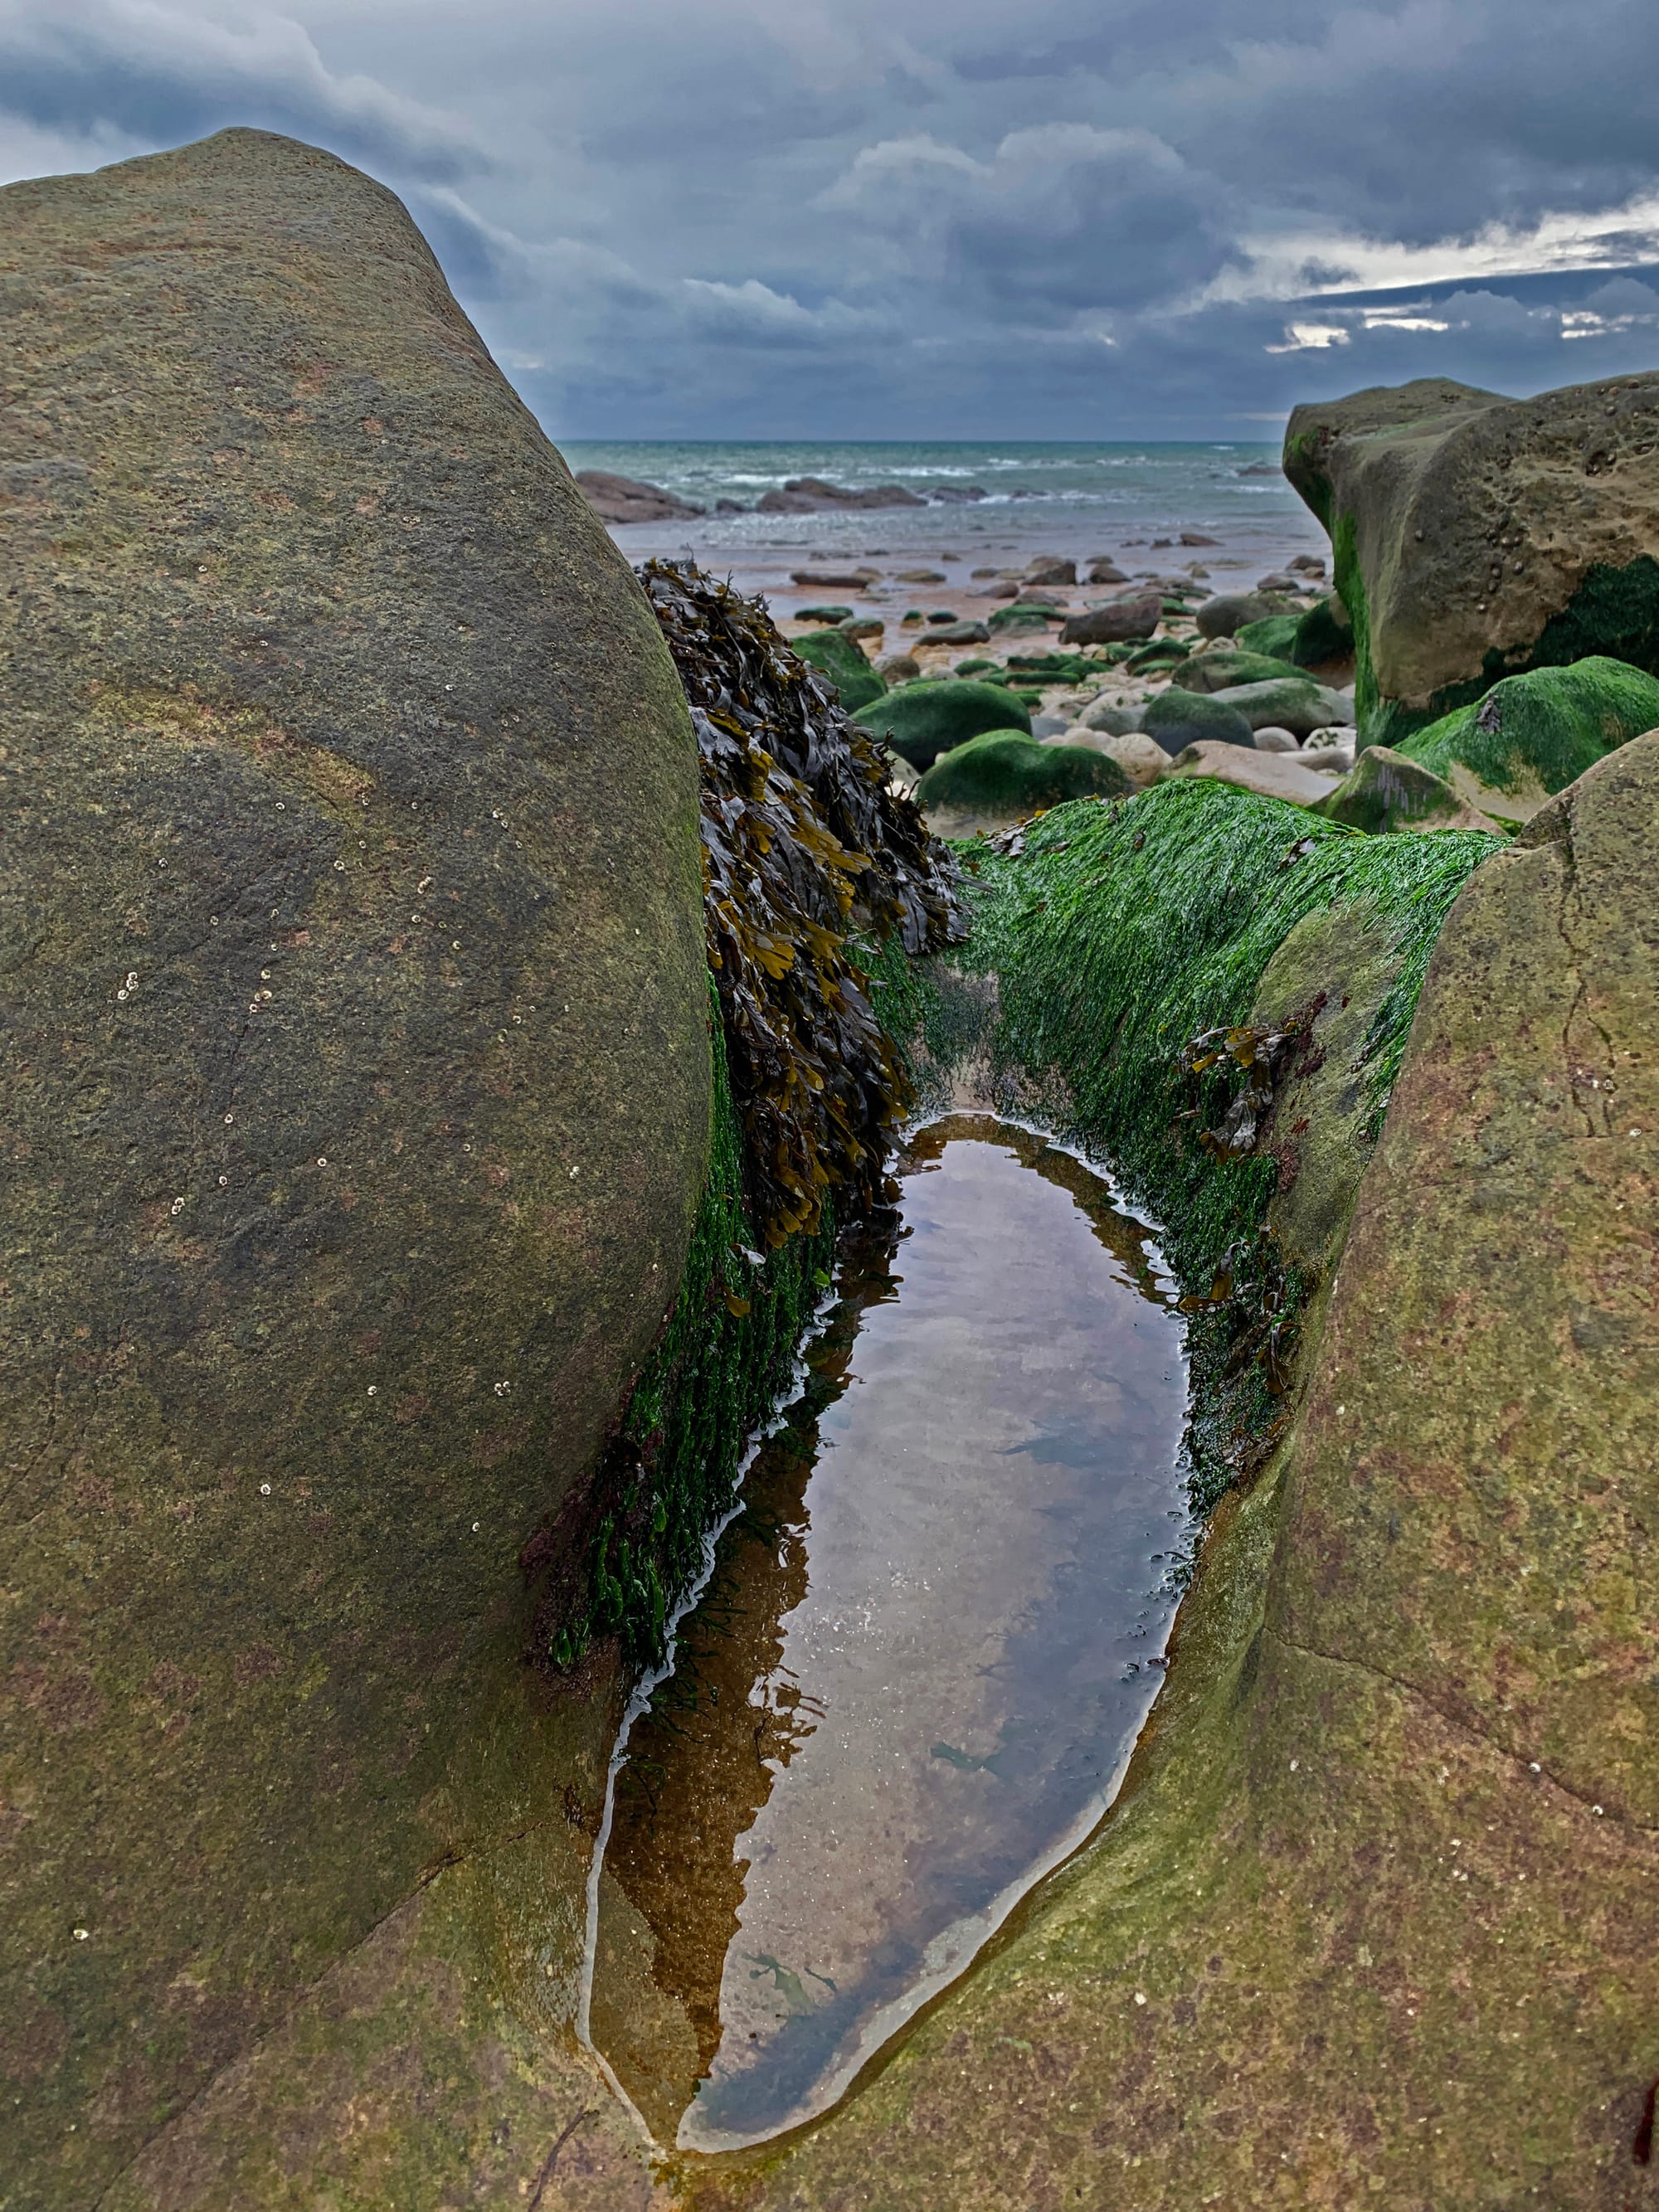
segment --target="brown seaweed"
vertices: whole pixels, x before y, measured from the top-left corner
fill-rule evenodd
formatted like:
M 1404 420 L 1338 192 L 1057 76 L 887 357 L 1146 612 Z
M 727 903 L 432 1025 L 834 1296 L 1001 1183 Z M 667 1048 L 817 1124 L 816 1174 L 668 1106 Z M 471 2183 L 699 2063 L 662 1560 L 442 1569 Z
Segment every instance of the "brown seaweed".
M 877 1018 L 851 940 L 899 939 L 911 954 L 937 949 L 966 933 L 954 865 L 912 803 L 891 788 L 884 760 L 816 670 L 791 652 L 761 603 L 685 563 L 652 561 L 639 572 L 684 687 L 699 746 L 708 954 L 718 988 L 733 1096 L 744 1134 L 746 1194 L 757 1231 L 775 1249 L 793 1231 L 817 1230 L 827 1191 L 842 1191 L 849 1216 L 878 1200 L 891 1133 L 912 1100 L 902 1060 Z

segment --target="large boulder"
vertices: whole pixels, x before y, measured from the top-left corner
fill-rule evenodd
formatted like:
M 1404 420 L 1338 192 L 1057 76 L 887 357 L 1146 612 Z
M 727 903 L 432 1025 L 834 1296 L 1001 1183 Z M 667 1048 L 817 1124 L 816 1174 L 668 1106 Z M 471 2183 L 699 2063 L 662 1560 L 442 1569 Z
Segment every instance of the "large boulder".
M 857 712 L 854 720 L 912 765 L 926 771 L 941 753 L 989 730 L 1014 731 L 1030 735 L 1030 713 L 1012 693 L 999 685 L 975 680 L 947 679 L 908 684 Z
M 1198 629 L 1205 638 L 1237 635 L 1241 627 L 1267 619 L 1284 611 L 1277 598 L 1257 592 L 1217 594 L 1207 599 L 1196 610 L 1195 620 Z
M 1659 1320 L 1652 1294 L 1652 1194 L 1659 1172 L 1659 1067 L 1652 1051 L 1659 734 L 1608 756 L 1470 877 L 1438 939 L 1382 1131 L 1355 1197 L 1369 1109 L 1354 1069 L 1398 989 L 1400 915 L 1376 910 L 1391 873 L 1436 867 L 1462 839 L 1351 840 L 1351 855 L 1283 830 L 1275 883 L 1336 859 L 1360 896 L 1310 910 L 1263 974 L 1250 1024 L 1310 1021 L 1309 1051 L 1276 1099 L 1265 1134 L 1279 1170 L 1273 1241 L 1297 1263 L 1335 1252 L 1278 1454 L 1217 1516 L 1178 1623 L 1172 1668 L 1117 1806 L 1094 1837 L 839 2112 L 746 2172 L 702 2180 L 694 2203 L 813 2212 L 862 2202 L 877 2172 L 884 2210 L 1079 2203 L 1126 2212 L 1187 2212 L 1195 2205 L 1622 2211 L 1651 2200 L 1659 1932 L 1650 1905 L 1659 1873 L 1659 1622 L 1647 1534 L 1659 1522 Z M 1089 887 L 1043 886 L 1091 934 L 1119 884 L 1088 849 Z M 1087 1081 L 1113 1029 L 1052 1008 L 1049 1036 L 1082 1035 L 1075 1062 Z M 1122 823 L 1194 788 L 1175 784 L 1130 803 Z M 1352 1136 L 1324 1157 L 1312 1139 L 1346 1114 Z
M 1091 747 L 1042 743 L 1023 733 L 1004 730 L 981 735 L 941 756 L 923 776 L 915 793 L 937 835 L 962 835 L 971 830 L 1018 821 L 1038 811 L 1082 797 L 1124 797 L 1132 787 L 1129 777 L 1117 762 Z
M 1286 428 L 1285 473 L 1332 535 L 1337 586 L 1354 620 L 1362 737 L 1389 744 L 1483 695 L 1503 676 L 1602 654 L 1659 672 L 1659 373 L 1650 372 L 1515 399 L 1437 378 L 1362 392 L 1334 403 L 1296 408 Z
M 1403 741 L 1398 750 L 1449 782 L 1462 802 L 1508 823 L 1525 820 L 1603 755 L 1659 725 L 1659 679 L 1619 661 L 1592 656 L 1567 668 L 1545 668 L 1500 681 L 1478 706 L 1467 705 Z
M 1301 617 L 1292 613 L 1282 612 L 1237 624 L 1231 633 L 1238 647 L 1299 665 L 1295 658 Z
M 325 152 L 237 130 L 177 152 L 0 193 L 7 562 L 3 949 L 6 1316 L 0 1371 L 6 1506 L 0 1865 L 4 1899 L 5 2194 L 33 2208 L 195 2204 L 310 2201 L 520 2202 L 560 2127 L 587 2107 L 586 2081 L 551 2043 L 523 2040 L 574 1985 L 580 1917 L 525 1905 L 579 1887 L 602 1784 L 611 1679 L 598 1659 L 578 1700 L 527 1670 L 520 1547 L 586 1474 L 673 1298 L 707 1160 L 710 1073 L 695 754 L 683 691 L 642 592 L 570 474 L 494 364 L 397 198 Z M 215 2179 L 233 2153 L 255 2178 L 245 2190 Z

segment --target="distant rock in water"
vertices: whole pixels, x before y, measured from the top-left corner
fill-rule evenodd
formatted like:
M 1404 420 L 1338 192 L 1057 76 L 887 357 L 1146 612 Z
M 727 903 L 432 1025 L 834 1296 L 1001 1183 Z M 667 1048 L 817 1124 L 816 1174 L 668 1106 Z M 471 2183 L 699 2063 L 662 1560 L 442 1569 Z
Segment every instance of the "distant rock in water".
M 562 461 L 495 365 L 393 194 L 324 151 L 239 129 L 180 150 L 0 192 L 7 539 L 4 999 L 9 1037 L 3 1673 L 11 1685 L 0 1796 L 28 1809 L 7 1875 L 8 1993 L 7 2180 L 20 2203 L 68 2212 L 120 2185 L 136 2203 L 197 2192 L 167 2161 L 203 2157 L 246 2054 L 308 2110 L 306 2160 L 342 2172 L 315 2064 L 347 2102 L 362 2046 L 336 2040 L 319 1987 L 396 2005 L 399 2075 L 468 2138 L 465 2001 L 481 1969 L 464 1936 L 467 1870 L 538 1832 L 537 1883 L 580 1879 L 582 1844 L 548 1764 L 604 1771 L 606 1677 L 558 1720 L 525 1692 L 518 1547 L 586 1472 L 672 1302 L 706 1166 L 711 1085 L 695 745 L 682 687 L 644 594 Z M 486 2119 L 550 2142 L 575 2100 L 552 2057 L 543 2088 L 491 2087 Z M 397 2149 L 409 2201 L 447 2198 L 413 2116 Z M 244 2102 L 228 2135 L 270 2144 Z M 222 2203 L 267 2193 L 206 2181 Z
M 612 524 L 649 523 L 698 517 L 705 511 L 654 485 L 599 470 L 577 472 L 575 481 L 591 506 L 605 522 Z M 732 502 L 723 501 L 720 507 L 728 512 L 738 511 Z
M 836 486 L 820 479 L 805 477 L 787 480 L 782 489 L 766 491 L 757 503 L 757 512 L 769 514 L 805 514 L 838 509 L 874 509 L 923 506 L 926 501 L 898 483 L 857 489 Z
M 1366 391 L 1328 404 L 1298 406 L 1286 428 L 1285 473 L 1333 537 L 1337 586 L 1355 619 L 1361 737 L 1393 744 L 1454 708 L 1476 702 L 1503 676 L 1601 654 L 1659 673 L 1659 371 L 1513 399 L 1439 378 Z

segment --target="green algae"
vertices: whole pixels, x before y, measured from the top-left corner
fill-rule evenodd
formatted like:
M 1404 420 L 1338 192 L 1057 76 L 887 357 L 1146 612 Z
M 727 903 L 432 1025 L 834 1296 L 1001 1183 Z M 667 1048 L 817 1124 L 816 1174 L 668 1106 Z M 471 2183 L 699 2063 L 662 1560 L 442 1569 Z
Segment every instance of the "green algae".
M 872 741 L 781 639 L 762 607 L 686 564 L 651 562 L 641 576 L 685 690 L 698 744 L 713 1079 L 710 1163 L 675 1304 L 589 1485 L 526 1545 L 520 1561 L 536 1591 L 535 1650 L 558 1668 L 569 1668 L 600 1638 L 617 1635 L 630 1666 L 659 1657 L 672 1608 L 701 1571 L 707 1531 L 731 1505 L 745 1442 L 781 1391 L 829 1270 L 837 1212 L 849 1222 L 884 1198 L 891 1135 L 913 1100 L 904 1060 L 876 1010 L 857 953 L 863 945 L 937 951 L 962 927 L 949 860 L 909 801 L 893 792 Z
M 1362 1075 L 1378 1123 L 1400 1063 L 1427 961 L 1444 915 L 1473 868 L 1506 842 L 1478 832 L 1382 840 L 1317 822 L 1298 806 L 1198 779 L 1179 779 L 1109 807 L 1085 801 L 1053 811 L 1026 832 L 1019 854 L 986 852 L 969 895 L 975 923 L 961 964 L 999 975 L 1001 1000 L 999 1052 L 1037 1076 L 1049 1070 L 1065 1079 L 1079 1125 L 1109 1153 L 1130 1184 L 1156 1204 L 1182 1274 L 1212 1273 L 1229 1243 L 1260 1221 L 1274 1179 L 1271 1163 L 1255 1159 L 1216 1164 L 1176 1133 L 1193 1103 L 1179 1065 L 1183 1045 L 1204 1030 L 1243 1024 L 1268 959 L 1299 920 L 1323 908 L 1366 898 L 1393 922 L 1401 970 L 1362 1054 Z
M 1444 917 L 1471 872 L 1507 841 L 1476 831 L 1377 838 L 1320 820 L 1299 807 L 1201 779 L 1180 779 L 1121 802 L 1081 801 L 1057 808 L 1013 836 L 969 848 L 973 934 L 948 964 L 966 976 L 994 977 L 997 1002 L 983 1038 L 994 1066 L 1113 1165 L 1127 1192 L 1160 1219 L 1167 1256 L 1190 1301 L 1195 1420 L 1190 1447 L 1194 1505 L 1202 1512 L 1237 1476 L 1249 1439 L 1268 1433 L 1298 1312 L 1314 1285 L 1283 1265 L 1263 1227 L 1281 1175 L 1276 1156 L 1220 1157 L 1199 1139 L 1224 1121 L 1239 1085 L 1231 1060 L 1194 1076 L 1183 1068 L 1183 1049 L 1203 1031 L 1243 1030 L 1272 957 L 1304 917 L 1342 906 L 1375 915 L 1396 967 L 1355 1062 L 1368 1139 L 1381 1127 L 1431 953 Z M 924 997 L 920 1015 L 945 1028 Z
M 1491 793 L 1513 794 L 1540 786 L 1548 795 L 1558 793 L 1601 757 L 1659 724 L 1659 679 L 1615 659 L 1593 655 L 1565 668 L 1539 668 L 1501 680 L 1490 690 L 1479 706 L 1467 704 L 1404 741 L 1398 750 L 1443 779 L 1462 767 Z
M 1298 619 L 1289 658 L 1303 667 L 1314 667 L 1352 655 L 1355 648 L 1354 633 L 1342 610 L 1344 618 L 1340 620 L 1336 610 L 1343 607 L 1340 594 L 1330 593 L 1310 608 Z
M 792 648 L 797 657 L 821 671 L 833 687 L 842 706 L 850 714 L 884 696 L 887 685 L 866 659 L 858 644 L 837 628 L 830 628 L 794 641 Z
M 1129 784 L 1119 764 L 1090 747 L 1045 745 L 1022 732 L 993 730 L 944 753 L 927 772 L 917 788 L 918 801 L 926 808 L 951 810 L 966 816 L 1016 817 L 1086 795 L 1122 795 Z
M 947 679 L 910 684 L 858 712 L 854 720 L 860 729 L 880 739 L 917 769 L 927 770 L 941 753 L 988 731 L 1018 729 L 1030 735 L 1030 712 L 1010 688 L 979 680 Z
M 765 1255 L 755 1247 L 750 1210 L 744 1199 L 744 1137 L 732 1095 L 712 981 L 711 1046 L 714 1073 L 711 1158 L 679 1292 L 665 1333 L 641 1371 L 590 1492 L 573 1513 L 533 1538 L 522 1562 L 538 1586 L 537 1649 L 560 1668 L 571 1667 L 599 1637 L 617 1634 L 630 1666 L 652 1664 L 661 1656 L 670 1612 L 702 1570 L 706 1533 L 732 1505 L 746 1442 L 788 1382 L 797 1347 L 827 1282 L 834 1249 L 833 1214 L 826 1206 L 817 1227 Z

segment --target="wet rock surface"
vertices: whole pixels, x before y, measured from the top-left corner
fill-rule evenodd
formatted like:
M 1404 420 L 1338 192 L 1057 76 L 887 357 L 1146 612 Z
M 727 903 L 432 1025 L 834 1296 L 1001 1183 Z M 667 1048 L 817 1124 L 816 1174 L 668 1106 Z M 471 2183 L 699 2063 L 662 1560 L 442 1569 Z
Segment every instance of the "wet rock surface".
M 391 2112 L 407 2166 L 515 2182 L 580 2101 L 557 2061 L 518 2097 L 522 2148 L 493 2146 L 477 2081 L 508 1965 L 461 1904 L 490 1917 L 489 1861 L 545 1887 L 568 1863 L 609 1703 L 603 1672 L 585 1709 L 543 1693 L 520 1668 L 518 1546 L 590 1463 L 678 1279 L 705 1158 L 709 1075 L 694 751 L 684 697 L 642 593 L 560 460 L 492 363 L 398 201 L 328 154 L 242 131 L 172 154 L 4 192 L 9 513 L 6 902 L 8 1228 L 5 1839 L 7 2184 L 34 2206 L 230 2202 L 227 2142 L 255 2170 L 336 2170 L 358 2082 L 368 2142 Z M 331 2011 L 356 1979 L 408 2020 L 413 2043 Z M 408 2118 L 424 2081 L 446 2115 L 434 2133 Z M 409 2094 L 381 2100 L 363 2075 L 391 2063 Z
M 1362 641 L 1359 678 L 1363 736 L 1391 744 L 1455 708 L 1480 698 L 1498 677 L 1601 653 L 1659 671 L 1659 465 L 1655 464 L 1659 374 L 1650 371 L 1517 399 L 1434 378 L 1294 410 L 1285 435 L 1285 474 L 1334 538 L 1336 581 Z
M 986 1115 L 958 1115 L 926 1128 L 902 1154 L 896 1212 L 848 1254 L 830 1333 L 810 1352 L 807 1389 L 755 1462 L 701 1603 L 682 1626 L 675 1668 L 629 1733 L 596 1899 L 592 2034 L 660 2142 L 712 2148 L 760 2139 L 830 2103 L 863 2055 L 967 1965 L 1018 1894 L 1098 1817 L 1156 1689 L 1173 1597 L 1160 1573 L 1184 1523 L 1177 1450 L 1186 1392 L 1179 1321 L 1146 1227 L 1115 1207 L 1109 1185 L 1038 1135 Z
M 1531 2200 L 1620 2212 L 1651 2193 L 1641 2155 L 1659 2047 L 1650 1996 L 1659 1958 L 1646 1899 L 1659 1873 L 1652 1709 L 1659 1627 L 1638 1550 L 1655 1511 L 1659 1360 L 1650 1295 L 1657 1117 L 1650 1050 L 1656 936 L 1647 857 L 1659 828 L 1659 736 L 1609 755 L 1471 879 L 1441 934 L 1382 1138 L 1355 1201 L 1328 1191 L 1303 1232 L 1326 1250 L 1354 1204 L 1294 1426 L 1277 1462 L 1220 1511 L 1177 1632 L 1174 1670 L 1117 1813 L 993 1962 L 939 2008 L 832 2124 L 749 2172 L 698 2183 L 697 2204 L 848 2206 L 875 2170 L 890 2205 L 1071 2201 L 1139 2208 L 1299 2203 L 1498 2208 Z M 1358 1006 L 1373 951 L 1362 919 L 1341 931 L 1357 964 L 1332 972 L 1318 946 L 1279 992 L 1287 1003 L 1322 969 Z

